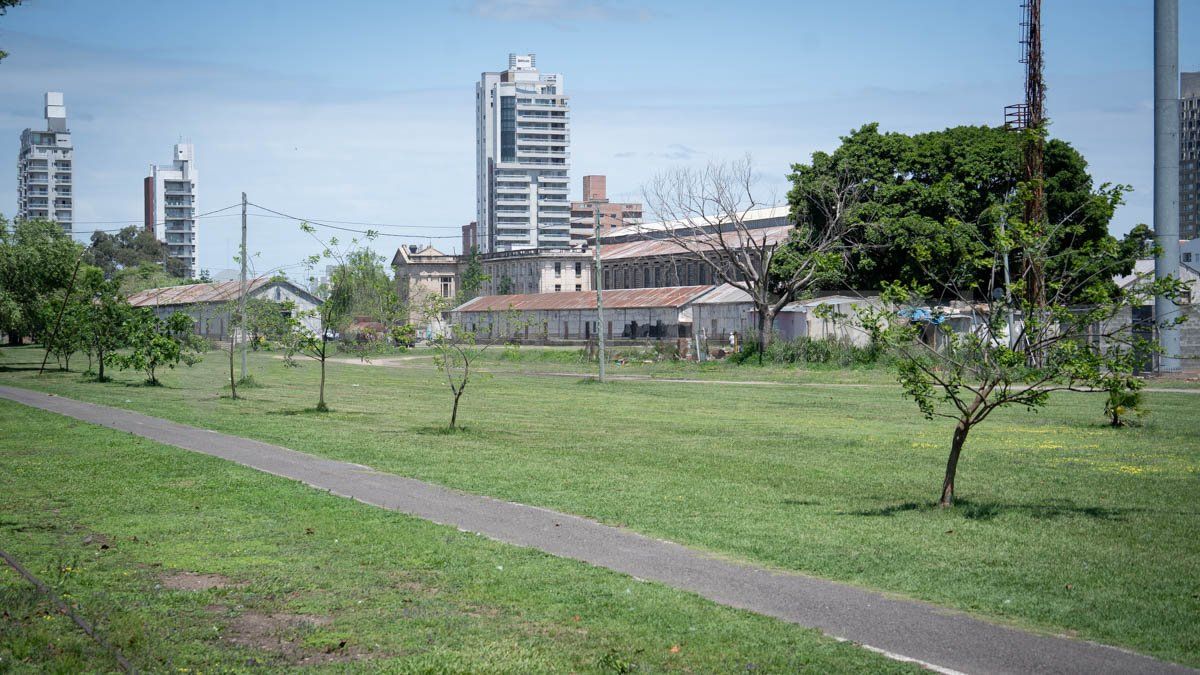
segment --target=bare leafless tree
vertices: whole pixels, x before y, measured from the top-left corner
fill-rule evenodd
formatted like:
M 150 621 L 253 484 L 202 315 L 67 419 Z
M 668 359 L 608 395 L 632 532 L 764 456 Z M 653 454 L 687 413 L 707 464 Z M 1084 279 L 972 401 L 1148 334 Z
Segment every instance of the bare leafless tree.
M 645 235 L 663 238 L 678 247 L 680 257 L 696 261 L 708 267 L 716 279 L 748 293 L 756 313 L 757 346 L 760 360 L 770 340 L 774 319 L 783 307 L 820 285 L 839 278 L 847 260 L 850 235 L 855 228 L 852 212 L 859 200 L 860 184 L 846 175 L 804 188 L 806 203 L 822 218 L 809 218 L 807 209 L 799 220 L 783 227 L 758 227 L 751 217 L 753 211 L 775 205 L 756 196 L 757 175 L 750 157 L 738 161 L 710 163 L 702 168 L 679 167 L 656 176 L 642 191 L 651 213 L 664 224 L 663 230 L 644 228 Z

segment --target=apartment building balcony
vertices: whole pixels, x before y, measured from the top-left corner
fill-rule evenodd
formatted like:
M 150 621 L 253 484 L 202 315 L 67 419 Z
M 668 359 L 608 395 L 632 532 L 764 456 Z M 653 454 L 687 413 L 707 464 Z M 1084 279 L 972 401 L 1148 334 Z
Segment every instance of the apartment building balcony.
M 538 145 L 538 147 L 560 147 L 569 143 L 568 138 L 566 138 L 566 132 L 562 132 L 562 136 L 554 136 L 554 138 L 525 138 L 519 132 L 517 136 L 517 145 Z M 538 132 L 535 136 L 553 136 L 546 133 Z
M 528 147 L 518 147 L 516 151 L 518 158 L 525 156 L 536 157 L 551 157 L 568 158 L 570 155 L 563 146 L 556 146 L 552 148 Z
M 495 202 L 497 207 L 504 206 L 522 206 L 527 207 L 530 203 L 527 196 L 505 195 L 497 195 Z
M 48 199 L 44 198 L 38 198 L 34 197 L 27 200 L 28 206 L 32 208 L 48 208 L 49 204 Z
M 68 171 L 72 169 L 72 162 L 68 161 L 60 160 L 56 160 L 53 167 L 57 170 L 64 170 Z
M 33 185 L 48 185 L 48 177 L 43 175 L 41 176 L 31 176 L 27 179 L 27 183 Z
M 552 122 L 565 123 L 569 121 L 569 117 L 565 115 L 537 114 L 517 112 L 516 121 L 518 124 L 518 133 L 522 130 L 521 123 L 548 123 Z
M 526 102 L 518 101 L 515 105 L 518 110 L 524 109 L 539 110 L 568 109 L 569 105 L 566 99 L 565 98 L 548 103 Z

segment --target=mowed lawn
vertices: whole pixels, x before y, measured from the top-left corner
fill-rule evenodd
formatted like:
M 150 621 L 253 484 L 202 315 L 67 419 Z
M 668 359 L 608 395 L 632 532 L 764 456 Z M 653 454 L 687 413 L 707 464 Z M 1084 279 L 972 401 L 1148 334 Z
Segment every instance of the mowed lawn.
M 298 483 L 12 403 L 0 402 L 4 431 L 0 447 L 0 543 L 57 589 L 139 668 L 148 671 L 215 672 L 314 665 L 339 670 L 423 672 L 650 672 L 917 671 L 878 655 L 786 623 L 717 605 L 690 594 L 586 565 L 511 546 L 316 491 Z M 5 567 L 0 575 L 0 671 L 115 671 L 116 662 L 34 592 L 32 587 Z
M 497 497 L 567 511 L 734 557 L 916 597 L 1001 620 L 1120 645 L 1171 660 L 1200 666 L 1200 413 L 1200 397 L 1188 393 L 1146 395 L 1152 414 L 1141 428 L 1115 430 L 1105 426 L 1100 395 L 1064 394 L 1040 412 L 999 411 L 970 437 L 959 471 L 960 506 L 948 511 L 933 508 L 951 430 L 945 421 L 928 423 L 880 372 L 837 374 L 838 384 L 798 386 L 617 382 L 602 386 L 565 377 L 532 377 L 513 372 L 520 364 L 497 364 L 498 374 L 473 384 L 462 401 L 463 434 L 442 434 L 449 410 L 449 392 L 428 361 L 413 360 L 398 368 L 331 364 L 327 415 L 315 414 L 317 368 L 311 362 L 291 370 L 269 355 L 254 355 L 250 367 L 261 388 L 243 390 L 246 400 L 229 400 L 219 352 L 197 367 L 164 373 L 164 388 L 140 387 L 141 374 L 123 372 L 113 384 L 84 383 L 78 373 L 52 373 L 39 379 L 32 371 L 42 352 L 32 349 L 5 349 L 0 381 L 132 409 Z M 817 383 L 836 378 L 827 372 L 755 368 L 738 372 L 740 377 Z

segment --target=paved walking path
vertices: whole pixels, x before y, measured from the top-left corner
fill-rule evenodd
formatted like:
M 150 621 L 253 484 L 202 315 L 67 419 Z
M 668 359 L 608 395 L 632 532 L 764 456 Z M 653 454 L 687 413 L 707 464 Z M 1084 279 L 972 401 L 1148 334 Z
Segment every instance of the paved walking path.
M 769 571 L 575 516 L 456 491 L 347 462 L 331 460 L 248 439 L 214 432 L 136 413 L 19 388 L 0 386 L 0 397 L 175 446 L 221 458 L 370 504 L 488 536 L 493 539 L 582 561 L 698 594 L 714 601 L 810 627 L 900 659 L 913 660 L 943 672 L 988 673 L 1192 673 L 1196 671 L 1115 648 L 1069 638 L 1042 635 L 993 624 L 959 612 L 793 573 Z

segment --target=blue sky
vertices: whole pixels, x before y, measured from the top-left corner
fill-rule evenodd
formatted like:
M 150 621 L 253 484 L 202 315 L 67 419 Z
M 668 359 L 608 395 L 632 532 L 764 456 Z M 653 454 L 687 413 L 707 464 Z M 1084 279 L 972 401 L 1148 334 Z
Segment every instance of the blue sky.
M 195 142 L 203 212 L 233 204 L 244 189 L 253 202 L 302 217 L 398 224 L 373 246 L 387 256 L 402 242 L 431 242 L 446 250 L 458 247 L 458 227 L 474 218 L 474 85 L 481 71 L 503 69 L 509 52 L 536 52 L 542 70 L 562 73 L 572 101 L 572 191 L 578 198 L 582 174 L 606 173 L 613 198 L 634 200 L 651 176 L 672 166 L 752 155 L 763 176 L 762 192 L 783 197 L 790 164 L 837 145 L 839 135 L 870 121 L 903 133 L 1002 121 L 1003 106 L 1021 100 L 1023 69 L 1018 62 L 1019 0 L 653 2 L 637 3 L 614 0 L 450 0 L 446 2 L 261 0 L 166 3 L 156 0 L 31 0 L 0 18 L 0 45 L 13 54 L 0 65 L 0 136 L 15 159 L 21 129 L 41 123 L 41 92 L 63 90 L 76 146 L 77 221 L 140 220 L 142 179 L 151 163 L 168 163 L 174 142 Z M 1044 12 L 1049 111 L 1053 133 L 1083 151 L 1098 181 L 1123 182 L 1136 189 L 1113 223 L 1118 234 L 1150 218 L 1152 102 L 1151 0 L 1048 0 Z M 251 217 L 250 244 L 258 270 L 294 265 L 316 248 L 289 220 Z M 202 219 L 200 267 L 215 270 L 231 267 L 239 234 L 236 216 Z M 1181 0 L 1181 69 L 1200 70 L 1200 0 Z M 1 214 L 15 211 L 15 161 L 0 162 Z

